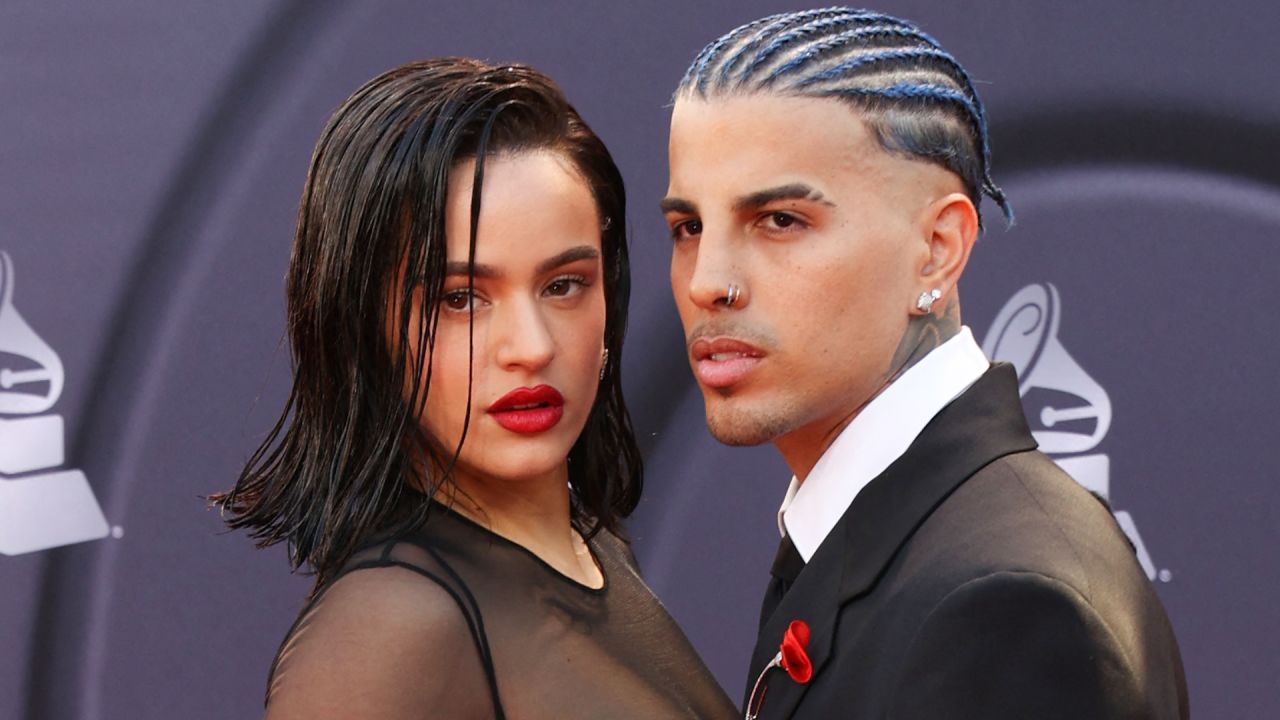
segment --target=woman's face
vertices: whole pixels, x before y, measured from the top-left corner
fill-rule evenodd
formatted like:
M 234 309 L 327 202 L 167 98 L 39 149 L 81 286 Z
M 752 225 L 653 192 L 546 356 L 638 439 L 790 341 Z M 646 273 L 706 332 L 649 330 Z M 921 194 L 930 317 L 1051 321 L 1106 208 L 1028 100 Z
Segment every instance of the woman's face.
M 430 385 L 421 425 L 442 451 L 451 455 L 461 438 L 470 386 L 471 400 L 470 422 L 453 477 L 463 490 L 476 491 L 481 484 L 554 476 L 559 483 L 567 479 L 566 457 L 583 428 L 596 397 L 602 361 L 605 308 L 601 251 L 601 222 L 591 190 L 567 158 L 550 150 L 486 157 L 476 244 L 473 290 L 468 291 L 468 257 L 474 160 L 462 161 L 451 171 L 446 211 L 447 273 L 441 298 Z M 468 372 L 469 343 L 473 343 L 472 377 Z

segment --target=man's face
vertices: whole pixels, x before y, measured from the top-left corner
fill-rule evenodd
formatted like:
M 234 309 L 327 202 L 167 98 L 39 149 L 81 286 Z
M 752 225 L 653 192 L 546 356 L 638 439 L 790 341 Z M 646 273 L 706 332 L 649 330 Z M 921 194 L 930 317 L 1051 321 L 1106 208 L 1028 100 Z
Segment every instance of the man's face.
M 708 424 L 712 434 L 724 443 L 748 445 L 776 440 L 823 447 L 891 378 L 895 353 L 903 337 L 915 298 L 923 291 L 921 272 L 929 263 L 930 204 L 954 185 L 955 179 L 939 167 L 886 153 L 853 109 L 839 101 L 757 94 L 713 99 L 681 98 L 674 107 L 670 141 L 670 184 L 663 208 L 673 236 L 671 284 L 688 342 L 690 361 L 704 396 Z M 742 294 L 731 306 L 725 303 L 729 283 L 739 285 Z

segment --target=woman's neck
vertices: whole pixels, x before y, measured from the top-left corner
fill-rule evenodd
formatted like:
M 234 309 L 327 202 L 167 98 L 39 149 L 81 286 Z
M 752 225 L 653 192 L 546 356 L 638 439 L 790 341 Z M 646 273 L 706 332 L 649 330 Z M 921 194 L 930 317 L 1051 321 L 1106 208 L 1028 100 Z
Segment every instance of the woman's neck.
M 525 548 L 561 573 L 579 583 L 594 588 L 602 587 L 603 576 L 582 539 L 572 527 L 567 466 L 545 476 L 521 478 L 517 480 L 473 477 L 456 471 L 454 485 L 443 487 L 436 492 L 435 499 L 486 527 L 491 531 Z

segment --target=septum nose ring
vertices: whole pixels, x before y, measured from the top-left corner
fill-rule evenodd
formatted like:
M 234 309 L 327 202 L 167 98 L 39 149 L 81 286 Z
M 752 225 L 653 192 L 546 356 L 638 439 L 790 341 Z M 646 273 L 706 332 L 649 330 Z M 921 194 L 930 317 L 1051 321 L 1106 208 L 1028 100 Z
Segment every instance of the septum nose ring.
M 730 283 L 727 288 L 726 294 L 724 298 L 725 305 L 728 307 L 735 305 L 739 298 L 741 293 L 740 286 L 735 283 Z

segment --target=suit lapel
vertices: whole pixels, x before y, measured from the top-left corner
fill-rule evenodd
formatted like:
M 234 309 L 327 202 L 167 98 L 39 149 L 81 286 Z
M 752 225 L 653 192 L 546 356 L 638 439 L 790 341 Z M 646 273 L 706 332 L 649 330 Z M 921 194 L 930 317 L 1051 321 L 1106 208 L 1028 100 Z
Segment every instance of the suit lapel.
M 765 667 L 779 651 L 784 633 L 793 620 L 802 620 L 810 626 L 810 641 L 806 651 L 816 678 L 830 656 L 840 607 L 841 567 L 839 543 L 823 542 L 772 613 L 764 622 L 751 660 L 745 708 L 751 709 L 751 692 Z M 785 717 L 801 698 L 808 686 L 796 683 L 783 671 L 777 668 L 768 671 L 759 686 L 766 694 L 765 712 L 761 714 L 762 718 Z
M 837 621 L 856 622 L 855 617 L 840 618 L 841 607 L 870 592 L 895 555 L 933 511 L 968 478 L 990 462 L 1009 454 L 1033 449 L 1037 446 L 1027 427 L 1019 399 L 1016 373 L 1008 364 L 997 364 L 933 418 L 904 454 L 859 493 L 769 618 L 764 620 L 751 661 L 747 692 L 779 649 L 783 634 L 792 620 L 804 620 L 812 631 L 808 652 L 815 672 L 809 685 L 796 684 L 782 670 L 770 670 L 761 685 L 768 688 L 761 718 L 789 717 L 808 687 L 817 681 L 832 652 Z

